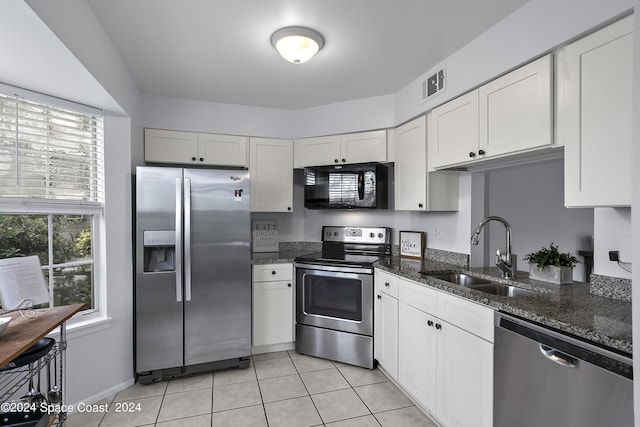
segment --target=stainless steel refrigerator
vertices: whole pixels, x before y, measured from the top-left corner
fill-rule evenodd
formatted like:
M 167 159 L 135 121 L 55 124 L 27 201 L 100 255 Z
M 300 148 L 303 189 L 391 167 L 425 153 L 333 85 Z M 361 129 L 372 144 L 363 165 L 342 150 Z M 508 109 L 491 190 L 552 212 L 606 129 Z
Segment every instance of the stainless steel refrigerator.
M 248 367 L 251 348 L 251 295 L 249 179 L 247 170 L 187 169 L 163 167 L 138 167 L 136 171 L 135 302 L 135 368 L 139 383 L 148 383 L 160 379 L 231 367 Z

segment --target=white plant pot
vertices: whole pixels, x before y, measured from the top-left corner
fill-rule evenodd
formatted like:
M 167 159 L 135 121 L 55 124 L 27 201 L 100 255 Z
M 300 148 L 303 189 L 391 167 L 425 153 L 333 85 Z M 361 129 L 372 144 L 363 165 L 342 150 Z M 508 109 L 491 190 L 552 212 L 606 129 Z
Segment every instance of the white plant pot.
M 529 279 L 541 281 L 556 284 L 569 284 L 573 283 L 573 267 L 565 267 L 547 266 L 542 270 L 538 270 L 536 264 L 529 264 Z

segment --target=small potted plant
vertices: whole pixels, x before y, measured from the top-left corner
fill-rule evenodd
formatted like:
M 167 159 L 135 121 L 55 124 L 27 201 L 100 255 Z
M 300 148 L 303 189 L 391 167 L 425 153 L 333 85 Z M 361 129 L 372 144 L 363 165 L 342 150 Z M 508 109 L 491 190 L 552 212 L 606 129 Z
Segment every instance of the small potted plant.
M 522 258 L 529 262 L 529 278 L 532 279 L 557 284 L 567 284 L 573 282 L 573 269 L 579 261 L 574 255 L 568 252 L 562 253 L 558 250 L 558 246 L 551 243 L 549 248 L 543 247 L 539 250 L 526 255 Z

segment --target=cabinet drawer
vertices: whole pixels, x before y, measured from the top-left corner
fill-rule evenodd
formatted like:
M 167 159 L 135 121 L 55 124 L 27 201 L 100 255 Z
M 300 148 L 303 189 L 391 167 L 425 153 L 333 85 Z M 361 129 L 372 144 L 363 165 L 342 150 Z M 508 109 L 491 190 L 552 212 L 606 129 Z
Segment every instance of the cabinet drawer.
M 494 342 L 494 311 L 491 309 L 467 300 L 442 292 L 438 292 L 437 299 L 437 317 L 478 336 L 490 342 Z
M 283 263 L 281 264 L 275 264 L 253 265 L 253 282 L 278 281 L 293 281 L 293 265 L 290 263 Z
M 398 298 L 398 289 L 399 277 L 389 273 L 376 269 L 375 271 L 374 280 L 376 292 L 383 292 L 395 298 Z
M 399 301 L 430 314 L 435 315 L 437 306 L 436 299 L 437 291 L 433 289 L 408 281 L 400 279 L 399 288 Z

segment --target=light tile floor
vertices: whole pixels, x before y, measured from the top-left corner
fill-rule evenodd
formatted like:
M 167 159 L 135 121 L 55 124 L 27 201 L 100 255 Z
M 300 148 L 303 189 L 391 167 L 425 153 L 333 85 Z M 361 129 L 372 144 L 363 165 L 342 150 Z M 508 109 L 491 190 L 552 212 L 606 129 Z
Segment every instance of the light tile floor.
M 99 427 L 113 426 L 122 427 L 145 426 L 170 427 L 216 427 L 221 426 L 262 427 L 287 427 L 320 426 L 343 427 L 384 426 L 402 427 L 423 426 L 436 427 L 380 370 L 370 370 L 323 359 L 301 355 L 292 351 L 254 355 L 248 369 L 235 369 L 144 385 L 135 384 L 102 403 L 110 404 L 107 413 L 71 413 L 66 424 L 70 427 Z M 116 407 L 122 410 L 130 408 L 133 412 L 116 412 Z

